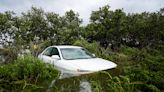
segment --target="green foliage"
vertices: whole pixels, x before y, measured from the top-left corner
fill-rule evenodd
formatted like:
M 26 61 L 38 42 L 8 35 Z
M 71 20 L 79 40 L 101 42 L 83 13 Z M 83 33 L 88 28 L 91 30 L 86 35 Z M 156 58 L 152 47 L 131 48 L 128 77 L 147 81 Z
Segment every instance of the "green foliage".
M 112 75 L 116 77 L 109 77 L 103 86 L 101 81 L 92 80 L 93 87 L 96 88 L 93 90 L 99 92 L 106 87 L 107 91 L 120 92 L 128 92 L 141 91 L 156 92 L 164 90 L 164 82 L 163 78 L 164 74 L 164 20 L 164 8 L 156 12 L 152 12 L 150 13 L 146 12 L 133 14 L 127 14 L 121 9 L 111 10 L 109 6 L 105 6 L 100 8 L 96 11 L 92 11 L 90 18 L 90 23 L 85 26 L 81 27 L 82 19 L 79 18 L 79 14 L 71 10 L 66 12 L 64 16 L 61 16 L 55 13 L 51 12 L 45 12 L 41 9 L 33 7 L 27 12 L 23 13 L 19 16 L 15 16 L 15 13 L 9 11 L 4 13 L 0 13 L 0 45 L 2 45 L 4 49 L 0 49 L 0 54 L 2 54 L 9 57 L 6 62 L 10 61 L 14 62 L 12 63 L 0 66 L 0 91 L 35 91 L 35 89 L 44 89 L 51 80 L 57 77 L 57 73 L 52 66 L 44 64 L 37 59 L 30 56 L 26 56 L 25 58 L 19 58 L 15 61 L 14 61 L 17 56 L 19 50 L 28 46 L 32 53 L 36 55 L 44 48 L 51 45 L 62 44 L 71 44 L 81 46 L 86 48 L 97 56 L 114 62 L 119 66 L 110 72 L 111 76 Z M 39 47 L 37 49 L 33 49 L 33 45 L 37 45 Z
M 52 79 L 56 79 L 58 75 L 58 73 L 55 69 L 54 71 L 54 67 L 50 65 L 47 65 L 43 63 L 39 60 L 31 56 L 26 56 L 24 57 L 25 58 L 21 57 L 14 61 L 14 63 L 12 64 L 1 65 L 0 68 L 0 89 L 2 89 L 2 91 L 31 91 L 42 90 L 46 88 L 49 84 Z
M 93 91 L 96 92 L 101 92 L 101 88 L 100 83 L 97 82 L 99 81 L 91 81 Z
M 121 75 L 119 76 L 111 77 L 111 75 L 107 72 L 104 71 L 100 73 L 104 74 L 108 76 L 106 76 L 107 78 L 102 84 L 98 78 L 98 80 L 92 79 L 91 78 L 91 82 L 90 82 L 94 91 L 95 92 L 103 92 L 101 91 L 106 92 L 137 92 L 141 91 L 137 88 L 137 86 L 141 86 L 145 84 L 144 83 L 140 81 L 131 81 L 129 77 L 127 76 L 121 76 Z
M 136 62 L 136 64 L 134 64 L 128 67 L 124 68 L 124 70 L 125 74 L 129 76 L 133 81 L 139 80 L 145 83 L 146 84 L 140 87 L 141 90 L 146 90 L 144 91 L 148 90 L 154 92 L 153 90 L 163 90 L 164 88 L 162 85 L 164 85 L 163 77 L 164 75 L 164 71 L 163 73 L 164 68 L 162 67 L 164 64 L 164 57 L 161 53 L 160 55 L 161 51 L 154 50 L 150 49 L 144 49 L 140 50 L 136 51 L 138 52 L 131 53 L 130 57 L 131 61 Z M 151 86 L 151 87 L 148 86 L 152 85 Z M 154 88 L 156 89 L 153 89 Z
M 76 45 L 81 46 L 86 48 L 90 51 L 94 53 L 99 57 L 101 57 L 108 60 L 112 60 L 113 62 L 117 63 L 118 67 L 111 72 L 109 72 L 113 75 L 118 75 L 112 79 L 109 75 L 109 79 L 107 83 L 109 87 L 108 91 L 117 92 L 129 92 L 140 91 L 144 91 L 148 90 L 152 92 L 157 92 L 164 89 L 162 85 L 164 85 L 163 77 L 164 75 L 164 70 L 163 66 L 164 62 L 164 57 L 162 53 L 163 52 L 158 50 L 147 48 L 141 49 L 133 48 L 125 46 L 121 46 L 120 51 L 118 52 L 112 52 L 112 50 L 108 48 L 107 49 L 103 49 L 99 44 L 95 42 L 91 43 L 86 42 L 88 41 L 82 40 L 78 40 L 73 44 Z M 104 85 L 100 85 L 102 84 L 97 81 L 94 80 L 90 83 L 93 83 L 93 87 L 96 92 L 100 92 Z M 125 76 L 116 77 L 119 75 L 127 75 Z M 133 86 L 133 83 L 137 83 L 135 84 Z M 125 81 L 125 85 L 124 83 Z
M 89 43 L 85 40 L 76 40 L 73 45 L 81 46 L 88 49 L 89 51 L 96 54 L 96 55 L 100 55 L 101 53 L 101 51 L 97 51 L 101 49 L 98 43 L 94 42 L 93 43 Z M 103 49 L 103 48 L 102 47 L 102 49 Z
M 6 60 L 2 63 L 9 63 L 13 62 L 13 59 L 14 61 L 17 57 L 18 53 L 17 50 L 19 49 L 11 48 L 5 48 L 1 49 L 0 47 L 0 55 L 3 55 L 4 56 L 4 60 Z
M 64 16 L 61 16 L 55 13 L 51 12 L 45 12 L 40 8 L 32 7 L 28 12 L 24 12 L 21 16 L 15 16 L 15 12 L 10 12 L 0 13 L 0 38 L 5 40 L 0 42 L 3 44 L 1 45 L 6 46 L 12 46 L 17 44 L 24 45 L 25 45 L 31 42 L 35 42 L 35 38 L 39 38 L 39 41 L 44 42 L 42 41 L 49 40 L 50 40 L 51 45 L 54 44 L 71 44 L 76 40 L 83 38 L 87 39 L 89 41 L 96 41 L 100 43 L 103 47 L 107 48 L 109 44 L 110 45 L 113 45 L 112 49 L 114 50 L 119 48 L 121 44 L 122 44 L 133 47 L 142 47 L 140 48 L 149 47 L 154 47 L 152 48 L 158 47 L 158 46 L 163 44 L 164 30 L 163 23 L 164 25 L 163 9 L 160 10 L 156 12 L 149 13 L 145 12 L 138 14 L 127 14 L 122 10 L 124 9 L 116 9 L 115 11 L 111 11 L 110 6 L 105 6 L 100 8 L 96 11 L 92 11 L 92 13 L 90 17 L 90 21 L 91 21 L 87 26 L 81 27 L 82 19 L 79 18 L 79 14 L 74 12 L 73 10 L 67 11 Z M 5 38 L 8 37 L 11 39 L 14 39 L 14 41 L 9 41 Z
M 136 87 L 135 85 L 142 85 L 143 83 L 139 81 L 131 82 L 129 78 L 125 76 L 122 76 L 118 77 L 114 77 L 111 79 L 106 82 L 108 82 L 108 86 L 109 88 L 105 90 L 109 90 L 111 92 L 135 92 L 139 91 Z

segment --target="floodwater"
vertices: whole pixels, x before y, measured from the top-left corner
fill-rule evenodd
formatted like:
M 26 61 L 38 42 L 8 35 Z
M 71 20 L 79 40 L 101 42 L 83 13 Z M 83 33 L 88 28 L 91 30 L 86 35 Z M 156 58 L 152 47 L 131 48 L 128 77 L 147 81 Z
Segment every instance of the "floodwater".
M 60 78 L 56 80 L 53 80 L 49 86 L 49 90 L 48 88 L 47 92 L 95 92 L 94 89 L 95 91 L 95 86 L 100 86 L 94 83 L 97 82 L 101 85 L 104 85 L 102 88 L 99 87 L 100 92 L 106 92 L 106 90 L 105 90 L 107 86 L 104 86 L 108 84 L 106 84 L 106 80 L 108 80 L 112 77 L 110 76 L 116 76 L 120 71 L 117 69 L 111 69 L 113 70 L 103 71 L 102 71 L 94 73 L 82 75 L 77 76 L 67 75 L 69 76 L 63 74 L 61 74 L 65 76 L 64 77 L 60 76 Z

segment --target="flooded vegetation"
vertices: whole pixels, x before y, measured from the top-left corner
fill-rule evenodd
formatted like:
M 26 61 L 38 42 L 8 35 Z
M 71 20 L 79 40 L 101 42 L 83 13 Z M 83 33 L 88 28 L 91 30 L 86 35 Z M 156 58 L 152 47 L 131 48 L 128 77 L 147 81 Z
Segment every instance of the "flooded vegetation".
M 0 63 L 0 92 L 164 92 L 164 78 L 163 80 L 164 73 L 164 13 L 164 9 L 160 9 L 159 11 L 155 12 L 147 12 L 132 14 L 126 14 L 122 9 L 110 10 L 110 6 L 105 6 L 96 11 L 92 11 L 90 19 L 91 22 L 85 26 L 82 26 L 82 21 L 79 17 L 78 13 L 76 13 L 72 10 L 66 12 L 65 15 L 61 16 L 53 12 L 44 12 L 44 10 L 33 7 L 28 11 L 17 17 L 13 12 L 9 12 L 0 13 Z M 49 46 L 54 45 L 61 45 L 63 44 L 74 45 L 83 47 L 93 53 L 98 57 L 111 61 L 117 64 L 117 68 L 85 75 L 75 76 L 69 77 L 66 75 L 62 78 L 59 71 L 55 70 L 54 66 L 44 63 L 37 58 L 38 54 L 44 49 Z
M 99 82 L 102 86 L 105 82 L 107 80 L 111 78 L 111 75 L 109 73 L 113 70 L 109 70 L 107 71 L 99 72 L 95 73 L 87 74 L 76 76 L 71 76 L 71 77 L 69 76 L 65 78 L 59 79 L 55 79 L 57 80 L 53 81 L 53 86 L 52 84 L 49 90 L 51 92 L 51 91 L 54 92 L 52 91 L 67 92 L 96 92 L 92 90 L 96 90 L 97 89 L 93 87 L 95 87 L 99 85 L 100 84 L 95 84 L 96 82 L 94 81 L 99 81 Z M 106 88 L 104 84 L 103 88 L 98 89 L 98 90 L 102 89 L 101 90 L 100 92 L 106 92 L 105 88 Z M 102 91 L 103 90 L 105 91 Z
M 163 64 L 164 56 L 163 58 L 163 54 L 161 51 L 144 49 L 141 50 L 127 47 L 122 47 L 120 52 L 118 53 L 109 54 L 110 60 L 111 60 L 118 64 L 117 68 L 111 70 L 103 71 L 98 72 L 89 74 L 76 76 L 64 75 L 64 78 L 60 77 L 60 72 L 58 72 L 50 65 L 49 65 L 42 63 L 37 59 L 29 59 L 34 57 L 25 56 L 24 59 L 19 58 L 15 61 L 10 64 L 4 64 L 0 66 L 0 75 L 1 81 L 0 88 L 1 86 L 1 91 L 9 91 L 13 90 L 22 91 L 36 91 L 41 92 L 39 91 L 56 92 L 119 92 L 129 92 L 148 91 L 146 90 L 153 91 L 157 91 L 157 92 L 163 89 Z M 95 47 L 91 47 L 90 49 L 94 48 Z

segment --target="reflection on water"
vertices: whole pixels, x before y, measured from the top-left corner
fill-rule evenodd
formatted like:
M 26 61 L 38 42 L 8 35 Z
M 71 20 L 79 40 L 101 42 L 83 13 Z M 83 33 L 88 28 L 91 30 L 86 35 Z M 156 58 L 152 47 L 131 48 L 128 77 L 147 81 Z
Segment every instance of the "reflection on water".
M 104 73 L 105 72 L 96 72 L 98 73 L 87 74 L 85 75 L 75 76 L 68 74 L 61 74 L 60 78 L 56 80 L 54 80 L 52 81 L 50 87 L 49 85 L 49 89 L 48 92 L 95 92 L 94 87 L 92 84 L 94 80 L 95 81 L 97 82 L 101 85 L 103 85 L 101 89 L 101 92 L 107 92 L 109 91 L 106 91 L 107 87 L 108 87 L 106 81 L 107 80 L 111 79 L 110 78 L 110 76 L 109 75 Z M 117 70 L 114 69 L 112 70 L 105 71 L 107 72 L 114 76 L 116 76 L 112 74 L 117 72 L 115 71 L 119 71 L 116 69 Z
M 62 71 L 59 77 L 59 79 L 69 78 L 72 77 L 79 76 L 81 75 L 77 75 L 66 73 L 62 73 Z
M 5 62 L 5 56 L 4 55 L 0 55 L 0 64 Z
M 78 92 L 92 92 L 90 83 L 86 80 L 81 80 L 80 83 L 80 91 Z
M 72 92 L 75 91 L 75 92 L 79 91 L 79 88 L 82 90 L 79 92 L 92 92 L 91 89 L 91 87 L 88 88 L 88 86 L 91 86 L 87 84 L 90 84 L 86 81 L 80 81 L 80 82 L 75 79 L 74 78 L 78 77 L 76 76 L 81 76 L 79 75 L 75 75 L 67 73 L 62 73 L 62 71 L 58 79 L 54 80 L 52 80 L 51 84 L 50 84 L 48 89 L 47 92 L 57 91 L 57 90 L 61 92 L 70 92 L 68 91 Z M 80 85 L 80 87 L 77 88 L 77 86 L 75 89 L 70 87 L 74 85 Z M 62 82 L 61 85 L 60 86 L 60 81 L 61 83 L 63 80 L 63 84 Z M 90 91 L 85 91 L 85 90 L 89 90 Z M 73 81 L 72 79 L 73 78 Z M 70 84 L 67 84 L 68 83 Z

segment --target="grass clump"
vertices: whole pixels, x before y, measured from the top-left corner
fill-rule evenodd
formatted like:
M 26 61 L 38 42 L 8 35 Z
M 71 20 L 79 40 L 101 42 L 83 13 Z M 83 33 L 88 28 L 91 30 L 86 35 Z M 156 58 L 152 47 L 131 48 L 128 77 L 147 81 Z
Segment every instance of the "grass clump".
M 107 79 L 108 81 L 102 84 L 99 81 L 91 80 L 95 82 L 90 82 L 94 85 L 93 89 L 94 87 L 96 91 L 97 92 L 101 91 L 102 87 L 105 91 L 110 92 L 139 92 L 137 91 L 144 92 L 159 92 L 164 90 L 164 82 L 163 78 L 164 74 L 164 60 L 163 47 L 157 48 L 158 49 L 148 48 L 135 48 L 122 45 L 121 46 L 117 52 L 113 52 L 110 48 L 103 48 L 95 42 L 91 43 L 81 40 L 75 42 L 75 45 L 81 46 L 86 48 L 93 53 L 95 53 L 97 57 L 100 57 L 105 59 L 110 60 L 118 65 L 116 69 L 112 69 L 114 70 L 107 72 L 114 76 L 114 77 Z
M 52 80 L 58 77 L 58 73 L 54 68 L 53 66 L 49 65 L 47 65 L 38 59 L 32 56 L 28 55 L 24 57 L 20 57 L 14 61 L 14 63 L 7 64 L 3 65 L 0 66 L 0 87 L 1 91 L 38 91 L 36 90 L 40 91 L 46 89 L 51 81 Z

